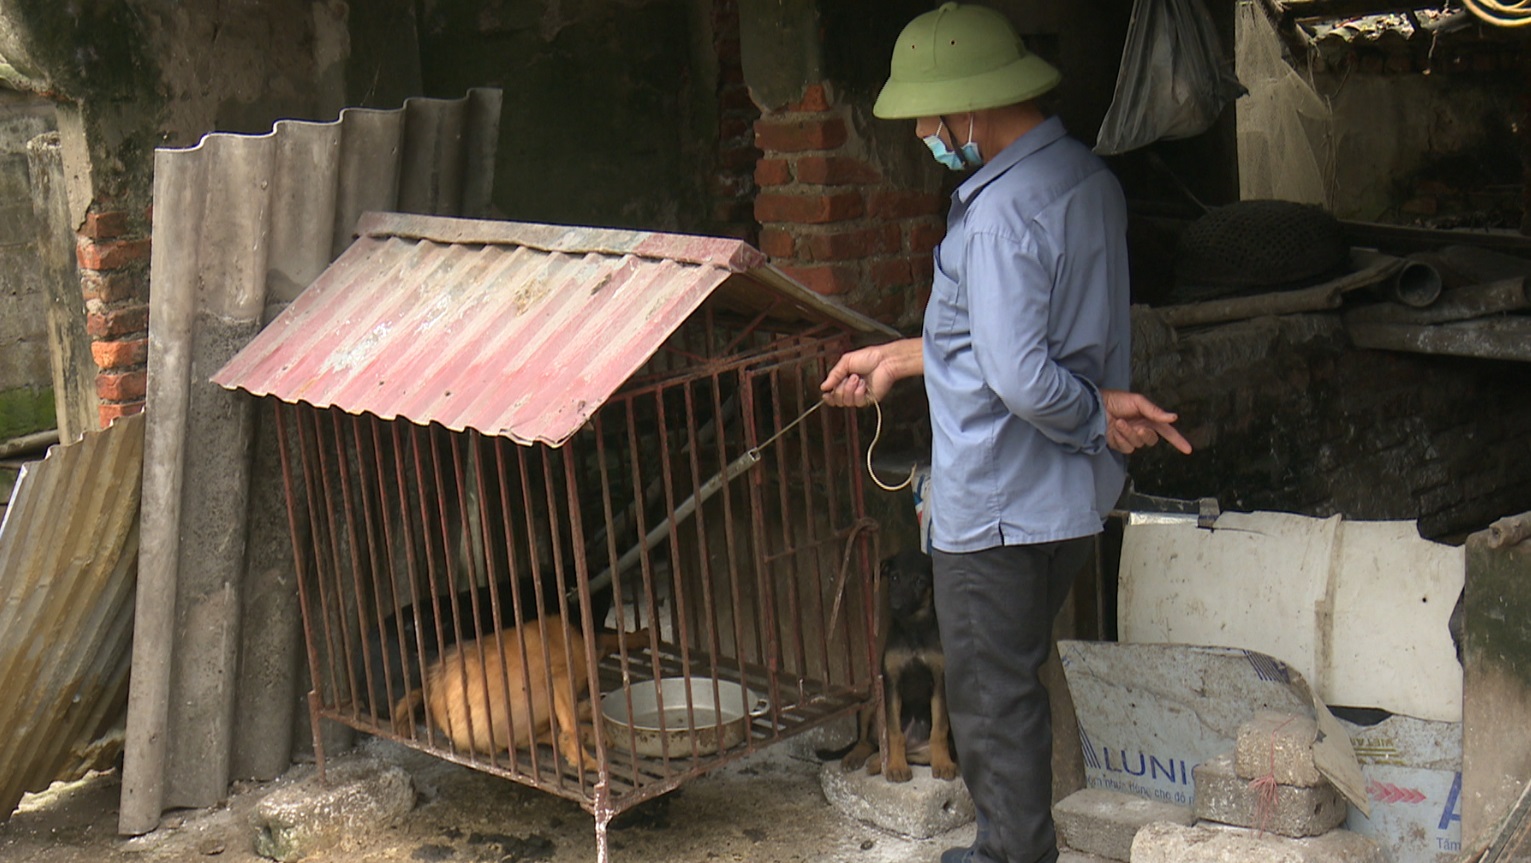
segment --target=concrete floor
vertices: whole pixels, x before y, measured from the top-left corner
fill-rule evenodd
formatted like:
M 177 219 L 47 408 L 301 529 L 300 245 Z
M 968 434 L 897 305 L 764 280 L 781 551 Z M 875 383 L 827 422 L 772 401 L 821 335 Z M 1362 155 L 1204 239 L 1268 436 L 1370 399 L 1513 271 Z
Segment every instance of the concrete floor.
M 930 840 L 915 840 L 890 834 L 848 818 L 825 800 L 818 781 L 819 762 L 802 746 L 783 743 L 685 785 L 678 791 L 633 810 L 612 826 L 612 863 L 807 863 L 814 860 L 859 863 L 936 863 L 943 849 L 972 841 L 972 824 Z M 587 863 L 596 859 L 593 819 L 573 803 L 514 783 L 442 761 L 384 741 L 369 740 L 359 752 L 407 770 L 419 792 L 414 809 L 392 826 L 366 825 L 347 831 L 340 844 L 305 859 L 316 863 L 383 863 L 387 861 L 548 861 L 554 863 Z M 265 859 L 253 852 L 255 806 L 263 796 L 313 774 L 312 766 L 302 764 L 272 783 L 238 783 L 224 808 L 169 813 L 154 833 L 130 839 L 115 835 L 120 779 L 115 773 L 101 774 L 27 798 L 10 821 L 0 826 L 0 861 L 35 863 L 165 863 L 200 860 L 212 863 L 256 863 Z

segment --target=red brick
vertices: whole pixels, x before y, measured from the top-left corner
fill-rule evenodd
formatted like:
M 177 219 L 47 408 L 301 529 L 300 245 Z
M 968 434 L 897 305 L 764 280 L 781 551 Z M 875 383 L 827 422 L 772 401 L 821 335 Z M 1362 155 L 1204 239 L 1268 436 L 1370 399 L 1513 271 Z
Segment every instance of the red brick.
M 91 311 L 87 313 L 87 333 L 94 338 L 103 339 L 113 339 L 129 335 L 146 332 L 148 325 L 148 308 L 143 305 L 133 307 L 113 310 Z
M 760 232 L 759 249 L 769 257 L 779 259 L 791 258 L 795 250 L 795 239 L 791 233 L 780 228 L 770 227 L 763 227 Z
M 743 146 L 723 149 L 719 153 L 718 167 L 724 170 L 742 172 L 752 172 L 761 154 L 759 150 L 753 147 Z
M 892 324 L 901 318 L 906 308 L 907 300 L 901 293 L 893 292 L 884 295 L 874 303 L 868 313 L 871 317 L 882 322 Z
M 1412 199 L 1403 203 L 1399 208 L 1402 213 L 1414 215 L 1434 215 L 1438 209 L 1437 198 L 1425 196 Z
M 87 213 L 79 233 L 84 236 L 94 240 L 102 240 L 115 238 L 120 236 L 127 231 L 127 214 L 120 211 L 108 211 Z
M 912 284 L 912 274 L 909 259 L 900 257 L 871 262 L 868 268 L 869 280 L 874 287 L 882 289 Z
M 821 295 L 838 295 L 854 289 L 860 281 L 857 267 L 842 264 L 792 267 L 780 267 L 784 273 Z
M 142 401 L 120 404 L 104 404 L 98 406 L 98 417 L 101 429 L 109 427 L 113 421 L 124 416 L 134 415 L 143 412 L 145 405 Z
M 131 240 L 116 240 L 96 242 L 84 237 L 77 239 L 77 259 L 79 266 L 86 269 L 103 270 L 116 269 L 126 264 L 147 258 L 150 253 L 150 240 L 146 238 Z
M 805 112 L 820 112 L 827 111 L 830 107 L 830 99 L 824 84 L 811 84 L 806 87 L 800 100 L 786 106 L 786 110 Z
M 749 90 L 745 85 L 725 87 L 719 96 L 719 110 L 725 112 L 736 111 L 758 116 L 759 108 L 753 99 Z
M 745 174 L 719 174 L 714 176 L 709 184 L 714 197 L 727 198 L 747 197 L 754 191 L 755 185 L 752 176 Z
M 104 303 L 114 303 L 132 299 L 142 299 L 140 287 L 147 283 L 147 276 L 141 272 L 129 271 L 103 272 L 91 270 L 81 270 L 80 275 L 82 292 L 85 300 L 98 300 Z
M 147 364 L 148 344 L 147 338 L 121 341 L 96 341 L 92 343 L 91 350 L 97 366 L 102 369 L 119 369 Z
M 908 229 L 908 247 L 910 252 L 918 254 L 927 254 L 934 250 L 944 237 L 945 233 L 945 226 L 933 221 L 912 223 Z
M 725 142 L 736 142 L 752 145 L 753 123 L 750 118 L 742 116 L 726 116 L 719 119 L 719 140 Z
M 715 201 L 712 210 L 712 221 L 719 223 L 747 223 L 753 226 L 754 220 L 752 203 L 747 199 Z
M 891 235 L 881 226 L 818 233 L 805 238 L 809 259 L 819 261 L 846 260 L 857 260 L 898 251 L 898 238 L 896 233 Z
M 858 159 L 841 156 L 803 156 L 797 160 L 796 171 L 799 181 L 804 183 L 826 185 L 841 185 L 874 183 L 881 180 L 881 174 L 877 169 Z
M 859 217 L 863 212 L 862 198 L 855 191 L 818 195 L 795 195 L 776 193 L 761 194 L 755 200 L 755 216 L 760 223 L 785 222 L 805 224 L 820 224 L 846 220 Z
M 142 370 L 122 373 L 102 373 L 96 377 L 96 389 L 98 397 L 105 401 L 136 401 L 145 399 L 147 372 Z
M 887 220 L 924 216 L 944 213 L 948 199 L 940 194 L 894 189 L 871 192 L 868 196 L 868 212 L 872 217 Z
M 762 119 L 755 124 L 755 144 L 766 151 L 795 152 L 836 148 L 845 143 L 848 136 L 844 121 L 837 117 L 806 119 Z
M 768 158 L 757 161 L 755 172 L 755 182 L 761 187 L 785 185 L 792 181 L 791 166 L 787 160 L 778 158 Z
M 910 267 L 914 284 L 923 286 L 927 291 L 933 279 L 934 273 L 934 264 L 933 257 L 928 255 L 922 255 L 910 259 Z

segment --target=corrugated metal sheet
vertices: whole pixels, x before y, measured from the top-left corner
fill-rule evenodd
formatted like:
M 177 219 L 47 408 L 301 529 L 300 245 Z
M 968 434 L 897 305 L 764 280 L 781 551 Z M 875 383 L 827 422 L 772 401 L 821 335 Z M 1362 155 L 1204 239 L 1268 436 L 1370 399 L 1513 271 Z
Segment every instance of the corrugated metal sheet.
M 0 706 L 0 822 L 8 818 L 25 791 L 37 791 L 81 765 L 83 753 L 96 739 L 122 721 L 128 690 L 128 666 L 138 545 L 139 477 L 143 464 L 144 418 L 137 416 L 117 421 L 109 430 L 85 434 L 76 444 L 52 447 L 44 460 L 25 467 L 0 529 L 0 676 L 6 692 Z
M 411 99 L 400 111 L 346 110 L 335 123 L 279 122 L 267 136 L 211 134 L 193 148 L 156 152 L 151 273 L 150 348 L 140 568 L 120 831 L 139 834 L 154 829 L 166 808 L 211 806 L 224 799 L 231 778 L 272 778 L 290 765 L 297 726 L 308 727 L 295 580 L 273 436 L 255 415 L 253 398 L 219 388 L 207 379 L 350 245 L 355 219 L 368 209 L 482 217 L 487 212 L 502 101 L 497 90 L 475 90 L 460 100 Z
M 768 268 L 763 254 L 738 240 L 645 232 L 374 213 L 358 224 L 359 239 L 294 303 L 214 377 L 216 383 L 286 400 L 461 430 L 469 428 L 527 443 L 563 444 L 710 297 L 719 292 L 731 310 L 798 321 L 833 322 L 865 332 L 883 330 L 879 324 L 816 295 Z

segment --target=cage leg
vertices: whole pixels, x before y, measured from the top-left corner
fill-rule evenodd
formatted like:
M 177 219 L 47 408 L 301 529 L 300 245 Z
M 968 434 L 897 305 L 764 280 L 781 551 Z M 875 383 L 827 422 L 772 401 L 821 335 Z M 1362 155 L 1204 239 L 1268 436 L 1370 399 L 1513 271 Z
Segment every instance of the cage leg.
M 597 852 L 597 863 L 609 863 L 610 859 L 608 848 L 608 827 L 612 814 L 607 806 L 598 805 L 595 814 L 595 828 Z
M 311 689 L 308 695 L 308 702 L 316 763 L 321 784 L 327 786 L 326 765 L 326 760 L 321 730 L 320 697 L 316 689 Z

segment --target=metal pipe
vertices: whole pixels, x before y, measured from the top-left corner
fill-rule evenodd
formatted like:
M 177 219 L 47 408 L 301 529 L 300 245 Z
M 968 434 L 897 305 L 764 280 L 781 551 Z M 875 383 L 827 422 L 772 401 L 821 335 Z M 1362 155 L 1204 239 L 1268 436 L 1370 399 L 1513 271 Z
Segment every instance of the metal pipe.
M 708 479 L 699 489 L 685 500 L 648 532 L 641 543 L 625 552 L 618 561 L 616 570 L 626 570 L 639 560 L 640 556 L 654 549 L 668 536 L 671 529 L 691 516 L 699 505 L 714 495 L 727 483 L 758 463 L 762 459 L 758 452 L 750 451 L 732 461 L 724 470 Z M 590 582 L 591 591 L 601 589 L 611 583 L 613 568 L 608 567 Z

